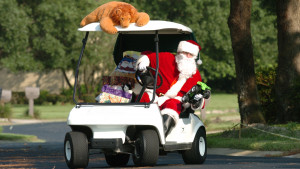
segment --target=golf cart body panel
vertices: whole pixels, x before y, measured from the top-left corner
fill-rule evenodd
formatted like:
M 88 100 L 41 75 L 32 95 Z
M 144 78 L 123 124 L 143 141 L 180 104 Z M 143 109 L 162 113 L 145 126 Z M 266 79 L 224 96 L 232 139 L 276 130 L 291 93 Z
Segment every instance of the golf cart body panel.
M 125 137 L 126 131 L 128 126 L 136 125 L 137 126 L 152 126 L 158 131 L 161 143 L 165 145 L 165 141 L 163 133 L 162 118 L 157 104 L 151 104 L 148 109 L 141 105 L 130 105 L 110 105 L 106 106 L 88 105 L 83 105 L 79 108 L 75 107 L 70 112 L 67 122 L 68 125 L 72 126 L 76 125 L 89 127 L 93 133 L 93 138 L 121 138 L 123 143 L 125 142 Z
M 190 114 L 188 118 L 180 118 L 178 122 L 170 134 L 166 138 L 163 131 L 163 127 L 162 118 L 157 104 L 152 104 L 148 109 L 141 105 L 113 106 L 82 105 L 79 109 L 78 107 L 74 107 L 69 114 L 67 122 L 68 126 L 85 126 L 89 128 L 92 132 L 94 139 L 107 138 L 118 138 L 122 139 L 122 143 L 126 143 L 125 142 L 126 133 L 128 126 L 151 126 L 156 129 L 158 133 L 161 145 L 184 144 L 189 144 L 193 142 L 193 139 L 197 131 L 200 127 L 204 127 L 204 125 L 194 114 Z
M 193 141 L 194 136 L 195 136 L 197 131 L 200 127 L 204 127 L 204 125 L 195 114 L 190 114 L 188 118 L 180 118 L 170 134 L 166 137 L 166 144 L 170 144 L 177 143 L 175 144 L 184 143 L 192 143 Z

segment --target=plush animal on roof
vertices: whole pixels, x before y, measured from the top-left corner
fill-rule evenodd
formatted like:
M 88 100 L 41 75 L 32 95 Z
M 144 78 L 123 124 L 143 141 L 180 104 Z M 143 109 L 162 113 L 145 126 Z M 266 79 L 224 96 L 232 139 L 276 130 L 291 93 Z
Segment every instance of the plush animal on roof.
M 100 26 L 103 31 L 110 34 L 116 34 L 117 30 L 114 26 L 120 25 L 120 26 L 124 28 L 128 27 L 130 23 L 136 23 L 137 26 L 143 26 L 147 24 L 149 22 L 150 18 L 148 14 L 144 12 L 138 12 L 136 8 L 129 4 L 124 2 L 113 1 L 104 4 L 95 9 L 94 11 L 89 14 L 81 21 L 80 26 L 84 26 L 90 23 L 95 22 L 100 22 Z

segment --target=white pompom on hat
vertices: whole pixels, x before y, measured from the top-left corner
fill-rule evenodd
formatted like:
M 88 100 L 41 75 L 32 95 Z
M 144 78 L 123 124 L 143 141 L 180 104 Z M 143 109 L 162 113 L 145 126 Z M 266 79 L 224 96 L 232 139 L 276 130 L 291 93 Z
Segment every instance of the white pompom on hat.
M 187 52 L 192 54 L 195 60 L 196 58 L 197 60 L 197 64 L 202 64 L 202 60 L 201 62 L 200 57 L 199 51 L 202 49 L 200 45 L 196 42 L 192 40 L 189 40 L 185 41 L 180 41 L 179 46 L 178 44 L 177 52 Z M 199 56 L 198 58 L 196 57 Z

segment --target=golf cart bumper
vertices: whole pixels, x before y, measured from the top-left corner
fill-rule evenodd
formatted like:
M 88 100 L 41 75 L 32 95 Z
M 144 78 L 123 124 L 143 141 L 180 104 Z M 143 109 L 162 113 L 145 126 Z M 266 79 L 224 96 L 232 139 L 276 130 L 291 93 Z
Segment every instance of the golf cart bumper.
M 67 123 L 72 129 L 76 127 L 86 127 L 90 129 L 92 133 L 92 138 L 95 146 L 114 146 L 118 145 L 119 141 L 114 141 L 110 142 L 109 140 L 121 139 L 123 144 L 125 143 L 126 131 L 129 126 L 150 126 L 156 129 L 161 142 L 163 144 L 165 143 L 162 119 L 159 108 L 156 104 L 152 104 L 146 108 L 145 105 L 125 105 L 82 105 L 79 107 L 74 107 L 69 114 L 68 118 Z

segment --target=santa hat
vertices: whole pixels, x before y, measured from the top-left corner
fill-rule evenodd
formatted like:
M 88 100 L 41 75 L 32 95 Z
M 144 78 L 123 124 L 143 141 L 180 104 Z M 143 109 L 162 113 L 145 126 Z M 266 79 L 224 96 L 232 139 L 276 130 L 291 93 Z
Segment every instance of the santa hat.
M 187 52 L 192 54 L 194 58 L 195 59 L 197 60 L 197 64 L 202 64 L 202 61 L 200 59 L 200 55 L 199 51 L 202 49 L 200 45 L 196 42 L 192 40 L 189 40 L 185 41 L 181 41 L 178 46 L 177 51 L 178 52 Z M 197 57 L 198 55 L 198 59 Z

